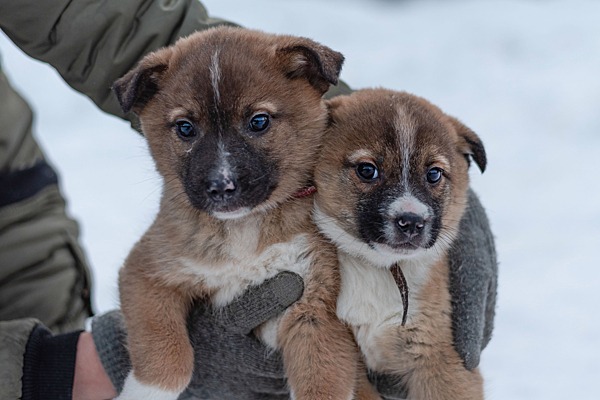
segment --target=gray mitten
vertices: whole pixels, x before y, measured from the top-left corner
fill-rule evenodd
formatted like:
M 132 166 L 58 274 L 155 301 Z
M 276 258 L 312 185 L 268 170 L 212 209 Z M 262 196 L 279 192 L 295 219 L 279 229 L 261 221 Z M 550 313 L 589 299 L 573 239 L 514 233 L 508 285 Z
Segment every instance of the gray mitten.
M 491 338 L 494 324 L 498 271 L 494 239 L 485 210 L 474 192 L 469 189 L 468 206 L 459 228 L 459 235 L 452 247 L 449 254 L 450 272 L 449 283 L 452 302 L 452 318 L 454 347 L 462 358 L 467 369 L 472 370 L 479 365 L 481 351 L 485 348 Z
M 489 342 L 493 330 L 497 285 L 497 264 L 494 240 L 485 211 L 475 193 L 469 189 L 468 198 L 468 206 L 460 224 L 458 236 L 449 252 L 449 260 L 450 268 L 449 283 L 452 305 L 452 320 L 454 347 L 463 360 L 465 367 L 470 371 L 478 366 L 481 352 Z M 402 385 L 400 377 L 380 374 L 370 374 L 369 379 L 386 400 L 398 400 L 406 398 L 406 388 Z
M 302 295 L 304 281 L 297 275 L 290 272 L 282 272 L 275 277 L 256 287 L 252 287 L 227 307 L 215 311 L 205 304 L 198 302 L 191 313 L 188 322 L 189 336 L 195 351 L 196 364 L 191 383 L 179 399 L 218 399 L 222 400 L 235 399 L 288 399 L 289 395 L 283 370 L 283 364 L 279 353 L 269 350 L 250 333 L 254 328 L 281 313 Z M 116 310 L 93 319 L 92 334 L 101 360 L 118 393 L 122 390 L 123 383 L 131 367 L 126 347 L 126 334 L 121 313 Z

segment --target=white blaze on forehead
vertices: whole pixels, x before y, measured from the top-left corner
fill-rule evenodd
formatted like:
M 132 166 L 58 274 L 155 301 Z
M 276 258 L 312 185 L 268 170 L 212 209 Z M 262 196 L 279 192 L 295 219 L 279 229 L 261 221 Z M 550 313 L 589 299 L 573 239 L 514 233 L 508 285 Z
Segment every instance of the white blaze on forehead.
M 220 100 L 219 83 L 221 79 L 221 73 L 219 63 L 219 51 L 217 48 L 211 57 L 211 63 L 209 68 L 211 83 L 213 90 L 213 94 L 216 107 L 220 104 Z
M 410 173 L 410 161 L 414 146 L 414 138 L 416 131 L 416 126 L 410 117 L 403 108 L 399 107 L 397 111 L 397 115 L 394 124 L 395 129 L 398 136 L 401 160 L 402 158 L 402 182 L 408 189 L 408 185 Z
M 211 62 L 209 69 L 215 107 L 219 107 L 221 98 L 219 88 L 219 84 L 221 80 L 221 72 L 219 62 L 220 51 L 217 48 L 211 56 Z M 231 167 L 228 160 L 230 154 L 226 148 L 222 140 L 219 140 L 218 147 L 218 172 L 222 175 L 224 179 L 231 179 Z
M 218 147 L 218 173 L 225 179 L 231 180 L 232 178 L 231 166 L 228 159 L 231 156 L 222 140 L 219 140 Z

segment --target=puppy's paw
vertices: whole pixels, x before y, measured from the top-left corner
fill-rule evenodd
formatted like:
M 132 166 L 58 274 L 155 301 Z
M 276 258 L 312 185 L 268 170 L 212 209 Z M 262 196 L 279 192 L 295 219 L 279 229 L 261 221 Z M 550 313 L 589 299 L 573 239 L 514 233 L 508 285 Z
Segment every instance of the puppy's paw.
M 181 392 L 178 391 L 169 391 L 150 385 L 139 382 L 134 376 L 132 372 L 130 372 L 124 383 L 123 390 L 115 400 L 176 400 Z

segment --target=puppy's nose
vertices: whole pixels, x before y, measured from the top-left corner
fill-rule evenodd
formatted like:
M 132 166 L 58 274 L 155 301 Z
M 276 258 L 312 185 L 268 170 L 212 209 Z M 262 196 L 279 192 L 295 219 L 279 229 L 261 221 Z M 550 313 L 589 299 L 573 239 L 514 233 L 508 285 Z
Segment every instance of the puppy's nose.
M 208 181 L 206 191 L 209 197 L 214 201 L 223 201 L 231 199 L 235 194 L 237 190 L 237 186 L 235 181 L 231 179 L 227 178 L 221 178 L 217 179 L 212 179 Z
M 412 213 L 404 213 L 397 218 L 396 223 L 400 231 L 405 234 L 409 236 L 416 236 L 422 232 L 425 226 L 425 221 L 423 217 L 419 215 Z

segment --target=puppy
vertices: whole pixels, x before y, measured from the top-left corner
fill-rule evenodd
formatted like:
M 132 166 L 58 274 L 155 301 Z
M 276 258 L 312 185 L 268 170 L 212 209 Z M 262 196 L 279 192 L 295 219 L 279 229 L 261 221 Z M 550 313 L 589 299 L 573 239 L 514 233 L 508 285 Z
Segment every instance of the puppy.
M 134 112 L 139 118 L 158 171 L 163 179 L 162 197 L 157 218 L 130 253 L 119 275 L 120 300 L 128 332 L 128 344 L 133 368 L 118 399 L 176 399 L 190 381 L 194 365 L 193 352 L 185 325 L 193 299 L 204 298 L 218 308 L 226 305 L 250 285 L 258 284 L 284 270 L 294 271 L 304 277 L 304 295 L 279 318 L 262 326 L 259 335 L 268 345 L 281 351 L 293 399 L 349 399 L 353 397 L 359 353 L 350 330 L 338 320 L 335 309 L 340 282 L 336 248 L 320 235 L 311 219 L 312 200 L 310 184 L 319 147 L 328 117 L 322 94 L 337 81 L 343 60 L 342 55 L 311 40 L 288 36 L 278 36 L 237 28 L 217 28 L 195 34 L 145 57 L 135 68 L 115 83 L 114 90 L 124 112 Z
M 329 102 L 331 120 L 315 175 L 315 220 L 321 231 L 338 246 L 342 284 L 337 306 L 338 316 L 351 326 L 369 370 L 401 376 L 410 400 L 483 399 L 482 378 L 479 371 L 467 371 L 453 346 L 451 327 L 451 307 L 448 286 L 448 266 L 447 251 L 457 233 L 459 222 L 466 206 L 469 162 L 472 158 L 483 172 L 486 165 L 486 154 L 481 141 L 475 133 L 425 100 L 410 94 L 380 89 L 369 89 L 333 99 Z

